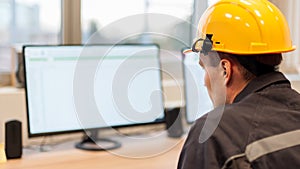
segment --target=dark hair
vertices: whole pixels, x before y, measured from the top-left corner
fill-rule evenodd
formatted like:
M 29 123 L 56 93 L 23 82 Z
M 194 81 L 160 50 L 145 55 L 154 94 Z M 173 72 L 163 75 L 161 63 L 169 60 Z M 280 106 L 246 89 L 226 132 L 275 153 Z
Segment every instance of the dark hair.
M 277 71 L 278 71 L 278 67 L 282 60 L 282 54 L 268 54 L 248 55 L 244 55 L 232 54 L 221 52 L 217 52 L 217 55 L 216 55 L 210 59 L 211 64 L 216 66 L 222 58 L 223 59 L 227 59 L 237 64 L 239 70 L 242 74 L 245 80 L 249 80 L 255 77 L 272 72 Z

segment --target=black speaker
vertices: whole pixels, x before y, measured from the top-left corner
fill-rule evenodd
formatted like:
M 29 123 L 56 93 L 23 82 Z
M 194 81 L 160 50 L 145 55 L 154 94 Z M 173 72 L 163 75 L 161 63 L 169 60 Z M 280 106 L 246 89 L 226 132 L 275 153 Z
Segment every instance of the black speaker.
M 177 108 L 170 109 L 166 109 L 165 112 L 165 117 L 166 127 L 168 132 L 168 136 L 171 137 L 177 138 L 182 136 L 183 132 L 182 120 L 180 110 L 182 109 L 179 107 L 175 107 Z
M 17 120 L 13 120 L 5 123 L 5 147 L 6 155 L 7 159 L 21 158 L 22 154 L 22 129 L 21 122 Z

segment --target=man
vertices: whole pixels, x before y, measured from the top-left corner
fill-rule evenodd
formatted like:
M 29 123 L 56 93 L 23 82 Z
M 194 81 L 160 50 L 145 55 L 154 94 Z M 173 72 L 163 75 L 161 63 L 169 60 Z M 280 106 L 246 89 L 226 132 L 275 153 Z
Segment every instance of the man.
M 205 71 L 205 84 L 215 108 L 202 117 L 196 120 L 190 131 L 182 150 L 177 168 L 192 169 L 225 169 L 229 168 L 242 169 L 295 169 L 300 168 L 300 95 L 292 89 L 289 81 L 277 70 L 282 58 L 282 53 L 291 51 L 295 49 L 291 41 L 288 26 L 283 15 L 275 6 L 266 0 L 220 0 L 205 11 L 200 20 L 198 30 L 198 39 L 193 45 L 191 51 L 199 53 L 201 66 Z

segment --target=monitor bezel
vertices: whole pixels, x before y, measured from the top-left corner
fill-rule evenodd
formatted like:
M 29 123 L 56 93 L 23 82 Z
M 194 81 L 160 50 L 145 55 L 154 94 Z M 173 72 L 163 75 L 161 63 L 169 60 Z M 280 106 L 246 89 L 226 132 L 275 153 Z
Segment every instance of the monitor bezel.
M 50 132 L 36 133 L 31 133 L 30 128 L 29 107 L 29 101 L 27 87 L 27 78 L 25 52 L 26 48 L 33 47 L 53 47 L 76 46 L 80 47 L 85 46 L 92 46 L 90 47 L 97 46 L 155 46 L 158 50 L 157 59 L 158 59 L 160 82 L 160 86 L 162 93 L 163 93 L 162 73 L 161 69 L 162 69 L 160 53 L 160 47 L 158 44 L 154 43 L 141 44 L 135 43 L 128 43 L 124 44 L 45 44 L 31 45 L 33 44 L 27 45 L 23 45 L 22 49 L 22 53 L 24 70 L 24 80 L 25 98 L 26 106 L 27 126 L 27 130 L 28 136 L 29 138 L 45 136 L 59 135 L 73 133 L 83 132 L 87 130 L 107 129 L 112 128 L 116 129 L 128 127 L 135 127 L 141 126 L 156 125 L 160 124 L 165 123 L 165 113 L 164 111 L 163 117 L 150 122 L 120 125 L 110 126 L 105 126 L 89 128 L 84 128 L 71 130 L 57 131 Z M 161 94 L 162 100 L 163 110 L 165 110 L 165 101 L 163 95 L 163 94 Z

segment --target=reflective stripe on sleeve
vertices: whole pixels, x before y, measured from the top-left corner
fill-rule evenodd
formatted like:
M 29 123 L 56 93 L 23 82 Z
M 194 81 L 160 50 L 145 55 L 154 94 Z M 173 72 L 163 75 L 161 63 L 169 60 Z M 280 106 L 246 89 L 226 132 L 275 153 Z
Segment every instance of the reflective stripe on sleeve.
M 262 156 L 267 154 L 270 153 L 288 148 L 293 146 L 300 145 L 300 130 L 296 130 L 272 136 L 253 142 L 247 146 L 246 145 L 246 150 L 245 152 L 247 159 L 251 162 Z
M 227 168 L 229 163 L 234 160 L 240 158 L 245 157 L 245 154 L 240 154 L 232 156 L 226 160 L 222 168 L 220 169 L 226 169 Z

